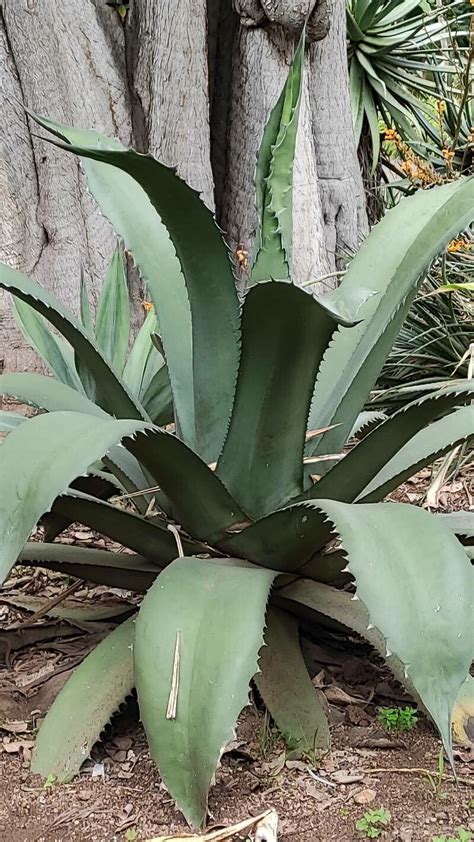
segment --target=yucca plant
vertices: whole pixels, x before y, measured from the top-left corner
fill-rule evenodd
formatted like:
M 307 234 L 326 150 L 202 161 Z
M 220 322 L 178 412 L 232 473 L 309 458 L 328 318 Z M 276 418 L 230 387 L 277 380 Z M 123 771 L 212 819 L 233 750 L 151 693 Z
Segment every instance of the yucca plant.
M 471 688 L 465 684 L 472 655 L 472 568 L 457 534 L 472 530 L 472 516 L 443 520 L 411 506 L 383 503 L 384 496 L 421 467 L 474 434 L 473 383 L 465 381 L 415 401 L 379 425 L 341 459 L 347 440 L 361 423 L 360 412 L 404 320 L 425 267 L 471 219 L 473 181 L 465 178 L 403 200 L 372 232 L 353 261 L 336 295 L 319 301 L 291 283 L 274 281 L 291 273 L 291 154 L 284 154 L 295 138 L 302 55 L 300 48 L 282 96 L 270 119 L 259 158 L 258 188 L 261 229 L 252 285 L 239 302 L 227 247 L 204 202 L 171 169 L 106 137 L 37 119 L 61 147 L 81 156 L 91 191 L 136 260 L 159 315 L 161 338 L 173 396 L 174 432 L 155 425 L 85 329 L 44 289 L 8 266 L 0 267 L 0 286 L 35 309 L 59 331 L 87 371 L 101 405 L 67 384 L 36 374 L 2 375 L 0 391 L 46 410 L 31 420 L 16 416 L 0 449 L 0 573 L 3 579 L 16 562 L 38 565 L 90 580 L 146 592 L 137 615 L 125 619 L 78 667 L 52 706 L 38 734 L 33 771 L 68 781 L 79 769 L 109 718 L 135 685 L 150 749 L 167 787 L 191 825 L 205 823 L 209 785 L 254 680 L 271 715 L 290 744 L 306 751 L 329 749 L 329 724 L 307 673 L 299 645 L 299 623 L 311 624 L 314 634 L 327 623 L 360 634 L 376 648 L 437 724 L 451 760 L 451 713 L 462 685 L 463 711 L 472 704 Z M 27 541 L 40 516 L 49 511 L 97 530 L 131 550 L 123 553 Z M 73 481 L 96 470 L 97 459 L 119 486 L 126 477 L 148 509 L 140 514 L 70 487 Z
M 402 388 L 409 385 L 411 398 L 415 397 L 415 388 L 419 386 L 419 395 L 430 384 L 446 384 L 454 378 L 468 377 L 471 364 L 471 348 L 474 337 L 474 293 L 471 278 L 474 258 L 469 251 L 460 251 L 446 254 L 432 266 L 410 309 L 382 371 L 376 397 L 378 404 L 383 403 L 385 395 L 390 403 L 406 395 Z M 452 246 L 469 247 L 469 240 L 454 240 Z
M 364 123 L 369 127 L 372 149 L 372 167 L 374 171 L 379 159 L 381 138 L 380 119 L 388 126 L 394 126 L 399 129 L 405 141 L 419 140 L 421 132 L 433 117 L 432 99 L 445 94 L 439 92 L 438 78 L 447 78 L 457 70 L 451 61 L 444 61 L 441 46 L 453 33 L 466 28 L 467 15 L 463 8 L 462 0 L 452 0 L 441 8 L 430 8 L 421 0 L 347 0 L 348 52 L 352 109 L 356 141 L 360 141 Z M 450 14 L 457 21 L 454 31 L 450 22 Z M 436 61 L 430 60 L 436 54 Z

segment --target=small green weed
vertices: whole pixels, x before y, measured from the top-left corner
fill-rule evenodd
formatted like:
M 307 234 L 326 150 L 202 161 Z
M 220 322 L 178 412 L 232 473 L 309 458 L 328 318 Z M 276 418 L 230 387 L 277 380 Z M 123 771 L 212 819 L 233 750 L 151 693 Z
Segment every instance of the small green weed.
M 394 731 L 403 732 L 412 731 L 418 720 L 417 711 L 411 707 L 397 708 L 382 707 L 378 709 L 378 719 L 385 729 L 390 732 Z
M 468 831 L 461 827 L 458 827 L 456 833 L 457 831 L 457 836 L 445 836 L 447 835 L 433 837 L 432 842 L 471 842 L 472 838 L 472 832 Z
M 390 823 L 391 819 L 391 813 L 383 808 L 367 811 L 362 818 L 356 822 L 356 829 L 360 831 L 363 834 L 365 838 L 377 838 L 381 836 L 384 827 Z
M 345 817 L 349 816 L 350 812 L 350 811 L 348 807 L 341 807 L 339 810 L 340 815 L 344 817 Z
M 442 790 L 442 787 L 444 776 L 445 761 L 444 756 L 444 749 L 441 747 L 438 760 L 438 769 L 436 777 L 428 773 L 428 777 L 436 798 L 445 799 L 449 797 L 448 793 Z
M 43 787 L 46 791 L 52 788 L 56 782 L 57 778 L 54 774 L 50 773 L 47 777 L 44 782 Z
M 125 836 L 126 842 L 136 842 L 137 839 L 138 841 L 138 833 L 136 829 L 134 828 L 130 828 L 126 831 Z

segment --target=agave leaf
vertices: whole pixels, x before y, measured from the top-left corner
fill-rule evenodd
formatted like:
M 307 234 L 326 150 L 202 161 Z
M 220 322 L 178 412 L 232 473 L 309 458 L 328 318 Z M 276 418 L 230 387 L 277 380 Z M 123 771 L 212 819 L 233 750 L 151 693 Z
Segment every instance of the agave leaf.
M 390 666 L 392 653 L 403 665 L 407 676 L 438 727 L 451 762 L 451 713 L 460 688 L 469 670 L 472 657 L 472 616 L 474 595 L 472 569 L 463 549 L 455 537 L 427 512 L 415 507 L 395 503 L 354 505 L 325 500 L 319 501 L 322 509 L 334 524 L 348 558 L 348 569 L 356 581 L 357 595 L 369 612 L 370 622 L 386 640 L 386 657 Z
M 357 437 L 363 437 L 368 434 L 373 427 L 386 420 L 387 418 L 386 414 L 383 411 L 369 410 L 367 411 L 362 411 L 358 416 L 348 437 L 348 440 Z
M 156 427 L 145 433 L 124 441 L 125 445 L 155 482 L 166 496 L 170 505 L 166 507 L 176 521 L 190 534 L 201 540 L 211 543 L 223 535 L 232 526 L 246 520 L 246 516 L 216 474 L 189 448 L 173 434 Z
M 119 246 L 117 246 L 108 269 L 98 302 L 96 317 L 96 338 L 105 358 L 109 361 L 113 369 L 120 375 L 123 370 L 128 348 L 130 329 L 129 295 L 125 270 Z
M 474 512 L 470 511 L 460 511 L 446 514 L 438 513 L 435 516 L 443 525 L 459 536 L 467 538 L 474 538 Z
M 151 334 L 157 329 L 157 319 L 153 310 L 150 310 L 136 337 L 127 360 L 123 373 L 123 379 L 132 393 L 139 397 L 142 392 L 144 375 L 148 359 L 151 353 L 155 352 L 153 344 L 151 340 Z
M 107 456 L 103 457 L 102 461 L 104 465 L 117 479 L 128 494 L 132 494 L 131 501 L 134 506 L 141 514 L 145 514 L 153 498 L 147 491 L 150 486 L 149 482 L 146 478 L 138 461 L 120 445 L 116 445 L 109 449 Z
M 156 373 L 152 379 L 141 399 L 142 404 L 148 414 L 155 424 L 161 426 L 165 426 L 173 422 L 173 402 L 171 385 L 167 366 L 163 365 Z
M 78 773 L 83 762 L 89 757 L 92 747 L 115 712 L 133 687 L 133 660 L 134 618 L 130 618 L 107 636 L 86 658 L 76 669 L 55 700 L 44 721 L 37 737 L 32 762 L 32 771 L 45 777 L 53 774 L 60 784 L 69 781 Z
M 360 600 L 354 601 L 350 592 L 315 581 L 300 577 L 295 581 L 279 589 L 272 598 L 272 602 L 298 617 L 302 621 L 317 626 L 322 625 L 334 629 L 335 623 L 337 629 L 355 632 L 370 643 L 385 658 L 387 649 L 383 635 L 370 621 L 370 617 L 366 607 Z M 390 659 L 390 667 L 400 684 L 408 690 L 420 705 L 422 704 L 400 661 L 392 655 Z
M 471 401 L 474 390 L 474 381 L 466 381 L 458 385 L 450 386 L 408 404 L 374 429 L 318 482 L 310 489 L 309 496 L 313 498 L 327 497 L 347 502 L 355 500 L 379 473 L 386 471 L 391 460 L 400 458 L 407 468 L 406 461 L 403 455 L 408 442 L 412 441 L 413 445 L 409 444 L 409 452 L 413 454 L 413 464 L 417 463 L 421 457 L 430 458 L 431 453 L 436 454 L 436 450 L 417 450 L 417 434 L 422 436 L 422 440 L 429 438 L 427 431 L 431 421 L 460 405 Z M 457 412 L 447 416 L 443 428 L 447 434 L 446 439 L 440 444 L 444 447 L 450 447 L 451 437 L 456 437 L 457 423 Z M 472 433 L 474 436 L 474 409 L 472 409 Z M 452 419 L 452 432 L 448 419 Z M 467 428 L 462 424 L 459 430 Z M 439 437 L 435 440 L 439 444 Z
M 312 684 L 302 655 L 299 638 L 298 620 L 287 613 L 277 608 L 269 608 L 267 615 L 267 628 L 265 632 L 265 645 L 261 651 L 259 663 L 260 672 L 255 675 L 254 680 L 267 708 L 290 748 L 296 748 L 308 754 L 314 754 L 315 749 L 328 751 L 330 747 L 330 737 L 328 720 L 319 694 Z
M 21 402 L 49 412 L 62 411 L 82 412 L 106 419 L 109 415 L 81 392 L 51 377 L 34 373 L 10 373 L 0 375 L 0 394 L 10 397 Z
M 229 430 L 216 471 L 226 486 L 248 514 L 258 517 L 276 508 L 301 492 L 303 488 L 303 455 L 307 417 L 318 367 L 336 326 L 335 318 L 309 295 L 293 285 L 268 282 L 251 289 L 245 300 L 242 324 L 243 345 L 234 406 Z M 292 407 L 291 414 L 287 412 L 288 405 Z
M 114 541 L 125 546 L 161 567 L 176 558 L 177 552 L 175 537 L 167 528 L 165 523 L 156 518 L 152 522 L 130 511 L 78 491 L 72 491 L 58 497 L 53 506 L 53 511 L 79 522 L 105 535 Z M 185 552 L 194 553 L 207 552 L 209 548 L 182 537 L 182 544 Z
M 256 203 L 259 222 L 251 275 L 252 282 L 274 279 L 286 279 L 291 277 L 293 228 L 292 209 L 293 164 L 295 155 L 304 63 L 305 29 L 303 29 L 282 93 L 268 120 L 257 157 L 256 178 Z
M 71 489 L 81 492 L 102 500 L 107 500 L 118 493 L 123 494 L 124 490 L 120 483 L 113 475 L 89 469 L 87 476 L 79 477 L 71 483 Z M 51 511 L 42 516 L 40 523 L 44 529 L 43 541 L 54 541 L 74 520 L 74 515 L 71 519 L 61 515 L 56 512 Z
M 0 393 L 49 412 L 62 411 L 83 412 L 106 419 L 111 417 L 96 404 L 84 395 L 52 378 L 37 374 L 21 373 L 0 375 Z M 128 492 L 134 492 L 150 487 L 138 463 L 123 447 L 113 446 L 109 451 L 104 463 L 117 478 Z M 140 509 L 145 511 L 151 499 L 145 494 L 143 498 L 134 498 L 135 505 Z
M 230 554 L 247 559 L 262 566 L 289 573 L 296 571 L 312 557 L 316 551 L 326 543 L 331 533 L 331 528 L 326 522 L 326 518 L 318 509 L 299 503 L 271 513 L 240 531 L 228 536 L 217 545 Z
M 141 556 L 135 554 L 114 552 L 58 543 L 35 542 L 26 542 L 18 558 L 19 563 L 52 570 L 90 582 L 137 592 L 145 592 L 152 584 L 161 568 L 158 563 L 153 563 Z
M 102 355 L 89 338 L 83 328 L 52 294 L 30 279 L 4 264 L 0 264 L 0 288 L 6 289 L 15 296 L 29 304 L 52 324 L 70 343 L 86 368 L 97 389 L 98 401 L 102 407 L 118 417 L 145 419 L 144 411 L 133 399 L 124 385 L 114 373 Z
M 66 142 L 65 148 L 94 162 L 84 164 L 90 188 L 102 208 L 131 251 L 147 282 L 160 319 L 160 325 L 181 433 L 186 441 L 207 461 L 214 461 L 221 450 L 231 413 L 240 349 L 240 314 L 233 273 L 226 246 L 211 214 L 198 195 L 170 169 L 149 156 L 123 149 L 118 143 L 95 133 L 72 129 L 35 117 L 38 123 Z
M 16 322 L 23 335 L 32 347 L 43 360 L 56 377 L 63 383 L 75 389 L 82 390 L 79 378 L 75 369 L 71 352 L 62 348 L 58 339 L 45 325 L 42 319 L 30 305 L 19 299 L 12 302 Z
M 20 414 L 9 411 L 0 411 L 0 432 L 9 432 L 27 420 L 27 418 Z
M 361 502 L 376 502 L 382 499 L 394 489 L 422 468 L 453 449 L 460 444 L 471 441 L 474 437 L 474 404 L 463 408 L 435 422 L 419 432 L 387 462 L 362 491 L 357 500 Z
M 348 330 L 340 327 L 325 355 L 317 378 L 308 425 L 309 429 L 341 424 L 307 446 L 308 453 L 320 454 L 337 452 L 342 448 L 363 405 L 378 376 L 403 322 L 424 271 L 435 256 L 442 251 L 456 233 L 468 225 L 473 215 L 472 195 L 474 179 L 462 178 L 428 191 L 418 191 L 414 196 L 404 199 L 375 226 L 352 261 L 337 291 L 342 300 L 370 279 L 375 293 L 360 306 L 361 324 Z
M 106 419 L 80 413 L 58 412 L 38 416 L 19 426 L 9 434 L 0 449 L 0 531 L 3 536 L 0 554 L 0 581 L 5 578 L 39 518 L 50 509 L 55 498 L 78 476 L 84 473 L 90 464 L 102 456 L 112 444 L 144 427 L 143 422 Z
M 176 252 L 167 230 L 142 188 L 127 172 L 84 157 L 82 162 L 90 188 L 101 210 L 124 241 L 139 268 L 154 304 L 155 313 L 159 309 L 162 322 L 161 328 L 170 370 L 170 375 L 180 432 L 185 441 L 192 444 L 195 438 L 192 332 L 191 321 L 191 311 L 187 289 Z M 60 126 L 32 115 L 45 128 L 61 139 L 91 151 L 98 148 L 125 152 L 125 148 L 116 140 L 91 132 Z M 205 258 L 200 262 L 205 266 Z
M 267 598 L 275 573 L 228 559 L 224 564 L 209 559 L 179 558 L 163 571 L 145 597 L 137 619 L 134 653 L 136 682 L 141 714 L 151 752 L 158 765 L 165 784 L 190 824 L 201 827 L 206 818 L 208 790 L 222 751 L 231 737 L 238 714 L 247 703 L 250 680 L 257 670 L 258 652 L 263 642 L 263 629 Z
M 124 601 L 120 602 L 115 598 L 105 599 L 101 598 L 100 602 L 89 604 L 80 599 L 69 598 L 63 599 L 59 605 L 51 606 L 49 599 L 36 594 L 8 595 L 1 594 L 0 599 L 2 603 L 36 613 L 40 612 L 46 616 L 76 622 L 95 622 L 107 620 L 128 614 L 135 609 L 135 605 Z

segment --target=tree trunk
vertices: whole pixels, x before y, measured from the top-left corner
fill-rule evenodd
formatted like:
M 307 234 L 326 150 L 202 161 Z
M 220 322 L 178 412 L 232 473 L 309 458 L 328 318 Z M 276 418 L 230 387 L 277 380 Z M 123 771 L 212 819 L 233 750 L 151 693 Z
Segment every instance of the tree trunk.
M 114 246 L 114 233 L 90 198 L 77 160 L 34 136 L 37 130 L 26 118 L 21 104 L 61 122 L 96 129 L 176 166 L 179 172 L 216 211 L 219 222 L 228 230 L 231 246 L 251 251 L 255 233 L 254 182 L 255 158 L 266 119 L 282 88 L 300 28 L 308 11 L 308 0 L 223 0 L 133 0 L 125 22 L 104 0 L 59 4 L 54 0 L 0 0 L 0 70 L 3 92 L 0 104 L 0 177 L 3 211 L 0 224 L 0 258 L 30 275 L 55 292 L 65 304 L 76 311 L 81 268 L 86 273 L 94 302 Z M 345 50 L 344 0 L 312 0 L 308 31 L 311 44 L 308 52 L 294 175 L 294 272 L 297 283 L 318 277 L 334 269 L 336 257 L 348 247 L 352 249 L 367 226 L 350 118 Z M 8 371 L 37 367 L 37 363 L 15 330 L 8 296 L 0 292 L 0 360 Z
M 117 15 L 110 15 L 104 3 L 57 4 L 56 0 L 4 0 L 2 7 L 2 34 L 4 54 L 0 67 L 7 94 L 2 98 L 0 140 L 2 152 L 1 171 L 4 184 L 3 198 L 7 211 L 1 222 L 0 246 L 2 259 L 33 277 L 56 293 L 68 307 L 77 309 L 81 267 L 90 282 L 94 299 L 113 249 L 114 237 L 110 226 L 100 214 L 85 186 L 78 160 L 33 136 L 39 129 L 27 121 L 21 102 L 34 111 L 64 123 L 94 128 L 117 136 L 126 144 L 132 142 L 128 91 L 124 83 L 123 32 Z M 5 368 L 20 370 L 31 367 L 34 358 L 14 331 L 8 296 L 2 295 L 0 306 L 0 358 L 4 358 Z

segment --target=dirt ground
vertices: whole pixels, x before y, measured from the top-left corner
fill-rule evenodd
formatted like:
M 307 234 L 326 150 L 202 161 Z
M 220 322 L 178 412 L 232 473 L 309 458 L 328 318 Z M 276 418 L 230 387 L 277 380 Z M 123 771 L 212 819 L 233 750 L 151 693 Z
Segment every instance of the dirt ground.
M 209 800 L 209 827 L 226 826 L 273 807 L 279 815 L 279 842 L 343 842 L 368 838 L 355 825 L 367 811 L 383 809 L 391 815 L 379 839 L 415 842 L 443 837 L 459 840 L 458 829 L 474 834 L 474 752 L 456 750 L 457 785 L 448 768 L 440 769 L 440 741 L 422 714 L 410 733 L 388 733 L 377 719 L 381 707 L 402 707 L 411 703 L 392 679 L 385 666 L 359 640 L 349 646 L 333 632 L 323 638 L 304 642 L 305 657 L 316 689 L 325 696 L 332 728 L 332 751 L 326 758 L 309 758 L 286 751 L 255 697 L 240 719 L 237 736 L 222 759 Z M 60 787 L 30 774 L 29 765 L 36 730 L 55 695 L 76 666 L 107 632 L 113 614 L 132 609 L 137 599 L 133 594 L 99 586 L 89 587 L 49 572 L 19 568 L 0 595 L 0 714 L 0 842 L 146 842 L 154 837 L 190 831 L 162 784 L 148 752 L 133 698 L 114 720 L 76 780 Z M 472 473 L 443 489 L 437 504 L 445 510 L 474 506 Z M 84 545 L 104 546 L 106 541 L 77 526 L 66 535 L 66 542 Z M 396 493 L 399 500 L 423 503 L 423 475 Z M 78 612 L 74 623 L 61 617 L 61 611 L 72 607 Z M 46 598 L 52 610 L 31 617 Z M 53 601 L 68 588 L 68 595 L 55 606 Z M 87 616 L 79 614 L 86 606 Z
M 286 760 L 281 746 L 273 745 L 264 760 L 262 741 L 262 718 L 249 711 L 238 731 L 238 748 L 224 758 L 210 796 L 210 825 L 227 825 L 274 806 L 280 818 L 279 842 L 349 842 L 366 838 L 354 826 L 367 810 L 383 808 L 391 813 L 390 825 L 380 838 L 406 842 L 432 839 L 443 834 L 454 835 L 456 827 L 474 831 L 474 768 L 458 757 L 459 784 L 437 778 L 439 743 L 426 723 L 418 724 L 412 734 L 393 739 L 394 748 L 364 748 L 353 731 L 362 730 L 366 743 L 376 744 L 378 727 L 335 725 L 333 732 L 334 746 L 330 756 L 317 765 L 316 772 L 306 760 Z M 163 787 L 147 750 L 144 735 L 139 726 L 126 725 L 108 742 L 105 757 L 98 763 L 88 763 L 79 778 L 68 785 L 47 787 L 28 771 L 28 763 L 19 754 L 0 754 L 0 839 L 10 842 L 112 842 L 130 839 L 139 841 L 188 830 Z M 413 770 L 418 768 L 432 770 L 432 778 Z M 366 731 L 376 735 L 374 743 L 366 735 Z

